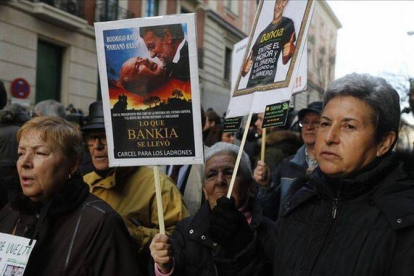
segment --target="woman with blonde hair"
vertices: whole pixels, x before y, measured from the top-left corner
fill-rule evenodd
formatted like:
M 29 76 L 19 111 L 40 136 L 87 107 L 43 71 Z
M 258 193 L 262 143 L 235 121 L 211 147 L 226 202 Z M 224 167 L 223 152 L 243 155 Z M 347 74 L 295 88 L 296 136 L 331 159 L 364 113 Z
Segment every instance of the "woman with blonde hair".
M 20 182 L 23 192 L 14 196 L 0 213 L 0 232 L 23 237 L 36 241 L 25 271 L 25 275 L 139 275 L 128 232 L 120 216 L 105 202 L 90 194 L 88 187 L 83 181 L 78 169 L 83 152 L 82 137 L 80 130 L 73 124 L 57 117 L 36 117 L 22 126 L 17 135 L 18 144 L 18 158 L 17 165 Z

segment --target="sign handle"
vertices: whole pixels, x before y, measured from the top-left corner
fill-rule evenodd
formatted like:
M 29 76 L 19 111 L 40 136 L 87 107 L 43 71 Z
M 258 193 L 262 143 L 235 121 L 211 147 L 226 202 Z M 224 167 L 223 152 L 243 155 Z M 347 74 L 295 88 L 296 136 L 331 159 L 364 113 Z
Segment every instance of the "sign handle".
M 247 119 L 247 121 L 244 130 L 242 140 L 241 142 L 239 152 L 236 161 L 232 176 L 227 196 L 229 198 L 231 197 L 232 191 L 239 166 L 240 161 L 243 151 L 249 129 L 250 124 L 253 113 L 250 113 Z
M 159 225 L 159 229 L 161 234 L 165 234 L 165 230 L 164 219 L 162 202 L 161 191 L 159 173 L 159 167 L 158 165 L 154 165 L 153 168 L 155 183 L 156 198 L 157 204 L 158 217 Z
M 265 155 L 266 141 L 266 128 L 264 128 L 262 129 L 262 133 L 261 150 L 261 160 L 263 163 L 265 159 Z

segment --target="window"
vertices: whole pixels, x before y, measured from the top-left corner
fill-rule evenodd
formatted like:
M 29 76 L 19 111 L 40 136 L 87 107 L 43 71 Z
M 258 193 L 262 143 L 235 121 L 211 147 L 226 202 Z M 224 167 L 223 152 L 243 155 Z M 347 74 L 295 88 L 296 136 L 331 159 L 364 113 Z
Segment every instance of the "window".
M 145 16 L 148 17 L 156 16 L 158 15 L 159 7 L 159 0 L 148 0 L 146 1 L 146 5 Z
M 238 15 L 238 7 L 239 1 L 235 0 L 226 0 L 226 9 L 235 15 Z
M 98 13 L 99 15 L 99 20 L 97 21 L 106 21 L 117 20 L 118 18 L 118 0 L 106 0 L 102 1 L 98 1 L 96 6 L 99 11 Z
M 43 41 L 39 40 L 38 43 L 37 57 L 36 74 L 36 103 L 45 100 L 52 99 L 60 101 L 61 97 L 61 72 L 62 64 L 63 48 L 59 46 Z
M 225 52 L 225 62 L 224 75 L 224 79 L 228 81 L 230 81 L 231 76 L 232 58 L 232 50 L 230 48 L 226 47 Z

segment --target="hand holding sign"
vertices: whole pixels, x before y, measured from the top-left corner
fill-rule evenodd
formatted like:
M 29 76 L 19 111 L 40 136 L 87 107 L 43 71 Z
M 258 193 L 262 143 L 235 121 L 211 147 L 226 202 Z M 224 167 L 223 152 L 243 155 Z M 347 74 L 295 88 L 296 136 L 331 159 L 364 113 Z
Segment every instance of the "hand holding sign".
M 246 219 L 242 213 L 236 209 L 234 197 L 228 198 L 223 196 L 217 200 L 217 204 L 213 209 L 211 213 L 211 218 L 209 228 L 209 234 L 212 240 L 219 244 L 226 252 L 228 256 L 234 256 L 245 248 L 253 239 L 253 233 Z
M 265 187 L 269 185 L 270 183 L 270 170 L 268 166 L 262 161 L 259 160 L 255 169 L 253 175 L 254 180 L 262 187 Z
M 249 57 L 248 57 L 243 66 L 243 67 L 242 75 L 243 77 L 247 75 L 247 74 L 250 70 L 253 64 L 252 53 L 250 53 Z
M 294 52 L 295 48 L 295 44 L 294 43 L 296 39 L 295 35 L 295 31 L 291 36 L 290 41 L 283 46 L 283 64 L 286 64 L 292 56 Z
M 163 234 L 156 234 L 151 243 L 150 246 L 151 255 L 160 271 L 164 274 L 168 274 L 171 270 L 172 265 L 172 261 L 171 244 L 169 237 L 167 235 Z

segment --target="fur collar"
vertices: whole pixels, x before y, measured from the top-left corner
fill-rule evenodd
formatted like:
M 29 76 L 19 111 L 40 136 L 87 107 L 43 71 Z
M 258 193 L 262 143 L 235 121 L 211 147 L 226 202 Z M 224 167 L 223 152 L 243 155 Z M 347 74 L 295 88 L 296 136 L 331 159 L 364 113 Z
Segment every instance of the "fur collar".
M 282 142 L 286 142 L 298 144 L 298 145 L 301 144 L 300 134 L 292 131 L 284 130 L 276 130 L 266 135 L 266 145 L 272 146 Z

